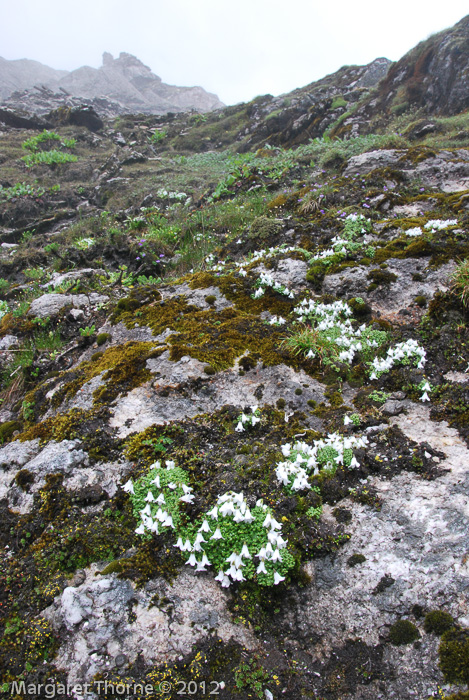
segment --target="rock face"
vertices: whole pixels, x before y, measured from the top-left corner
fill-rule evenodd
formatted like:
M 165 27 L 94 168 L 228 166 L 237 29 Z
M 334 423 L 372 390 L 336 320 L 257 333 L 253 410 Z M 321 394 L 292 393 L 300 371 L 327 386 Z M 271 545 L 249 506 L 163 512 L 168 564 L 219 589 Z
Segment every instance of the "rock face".
M 469 14 L 453 27 L 434 35 L 413 49 L 392 66 L 379 88 L 379 99 L 374 109 L 378 112 L 383 110 L 404 111 L 407 106 L 416 106 L 431 114 L 452 115 L 467 109 L 469 105 L 469 93 L 467 85 L 469 70 Z
M 26 109 L 39 114 L 45 114 L 51 110 L 51 99 L 61 105 L 68 105 L 67 96 L 88 100 L 100 112 L 98 101 L 105 100 L 101 107 L 109 109 L 107 102 L 111 102 L 115 113 L 139 113 L 162 114 L 169 112 L 180 112 L 193 109 L 206 112 L 223 107 L 223 103 L 214 95 L 199 87 L 179 87 L 166 84 L 146 66 L 133 55 L 123 52 L 115 60 L 110 53 L 104 53 L 102 66 L 98 69 L 85 66 L 70 72 L 56 71 L 33 61 L 8 61 L 0 58 L 0 96 L 9 106 Z M 48 96 L 48 108 L 45 112 L 41 100 L 41 90 L 44 98 L 44 88 L 52 92 Z M 39 84 L 35 91 L 31 89 Z

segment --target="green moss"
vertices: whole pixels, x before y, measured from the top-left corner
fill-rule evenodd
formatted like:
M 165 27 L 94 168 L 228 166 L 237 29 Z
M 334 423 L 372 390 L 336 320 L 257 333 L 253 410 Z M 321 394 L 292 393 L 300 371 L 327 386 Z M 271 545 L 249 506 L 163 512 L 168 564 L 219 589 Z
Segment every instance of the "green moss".
M 99 574 L 104 576 L 109 574 L 116 573 L 118 574 L 123 572 L 124 568 L 120 560 L 115 560 L 107 565 L 104 569 L 98 572 Z
M 469 630 L 452 629 L 447 631 L 443 634 L 439 648 L 440 667 L 446 681 L 457 683 L 469 683 Z
M 99 333 L 96 340 L 98 346 L 100 346 L 106 343 L 112 337 L 110 333 Z
M 302 395 L 303 392 L 301 388 L 297 388 L 295 391 L 295 394 L 298 395 Z
M 402 619 L 394 623 L 389 630 L 389 636 L 391 644 L 396 645 L 404 645 L 412 643 L 420 637 L 420 634 L 416 626 L 408 620 Z
M 283 410 L 285 408 L 286 404 L 286 403 L 285 399 L 281 398 L 279 398 L 276 403 L 276 405 L 279 410 Z
M 216 369 L 215 369 L 210 365 L 205 365 L 203 369 L 204 369 L 204 373 L 208 375 L 212 375 L 216 374 Z
M 436 610 L 428 613 L 425 617 L 424 624 L 424 628 L 426 632 L 435 634 L 440 636 L 445 632 L 453 628 L 454 626 L 454 620 L 450 614 L 440 610 Z
M 375 269 L 368 272 L 367 279 L 371 279 L 371 283 L 368 288 L 370 292 L 370 286 L 374 289 L 378 286 L 384 285 L 388 285 L 397 280 L 399 278 L 395 274 L 382 269 Z
M 366 561 L 366 557 L 362 554 L 357 553 L 353 553 L 347 560 L 347 566 L 352 567 L 354 567 Z
M 371 318 L 372 312 L 370 305 L 366 303 L 363 299 L 359 297 L 355 297 L 347 301 L 354 314 L 355 318 L 362 320 L 365 320 Z
M 216 301 L 217 297 L 214 295 L 209 295 L 205 297 L 205 302 L 210 305 L 213 305 Z
M 420 295 L 414 298 L 416 299 L 414 300 L 417 305 L 423 308 L 424 307 L 427 305 L 427 299 L 424 295 Z
M 283 222 L 279 220 L 270 218 L 265 216 L 258 217 L 252 222 L 249 237 L 263 242 L 270 238 L 278 235 L 281 231 L 283 227 Z
M 95 353 L 90 360 L 82 363 L 74 370 L 64 373 L 61 378 L 66 382 L 54 395 L 52 399 L 52 405 L 58 407 L 67 398 L 75 395 L 83 385 L 94 377 L 104 372 L 102 379 L 104 384 L 94 392 L 94 403 L 108 403 L 116 398 L 119 393 L 127 392 L 147 381 L 151 378 L 151 373 L 146 366 L 146 360 L 152 357 L 157 357 L 164 351 L 165 347 L 156 348 L 153 342 L 135 342 L 131 341 L 122 345 L 109 348 L 103 352 Z
M 22 490 L 27 491 L 29 487 L 35 480 L 35 475 L 27 469 L 22 469 L 15 475 L 15 482 Z
M 0 445 L 6 442 L 10 441 L 13 436 L 13 433 L 17 431 L 21 431 L 22 427 L 21 423 L 17 421 L 8 421 L 0 424 Z

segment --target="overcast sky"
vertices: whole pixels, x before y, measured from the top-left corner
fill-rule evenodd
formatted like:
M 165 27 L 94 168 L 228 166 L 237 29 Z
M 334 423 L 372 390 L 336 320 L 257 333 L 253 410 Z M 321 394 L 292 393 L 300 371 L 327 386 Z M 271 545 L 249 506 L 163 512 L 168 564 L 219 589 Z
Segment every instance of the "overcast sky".
M 268 93 L 278 95 L 307 84 L 346 65 L 367 63 L 382 55 L 396 61 L 412 47 L 432 34 L 453 25 L 468 13 L 468 0 L 451 0 L 435 3 L 423 3 L 419 0 L 395 0 L 391 3 L 372 0 L 213 0 L 42 0 L 0 0 L 0 56 L 7 59 L 31 58 L 58 69 L 72 70 L 83 65 L 98 67 L 102 64 L 102 52 L 107 51 L 116 56 L 122 51 L 134 54 L 167 83 L 186 86 L 199 85 L 216 94 L 227 104 L 250 100 L 255 96 Z

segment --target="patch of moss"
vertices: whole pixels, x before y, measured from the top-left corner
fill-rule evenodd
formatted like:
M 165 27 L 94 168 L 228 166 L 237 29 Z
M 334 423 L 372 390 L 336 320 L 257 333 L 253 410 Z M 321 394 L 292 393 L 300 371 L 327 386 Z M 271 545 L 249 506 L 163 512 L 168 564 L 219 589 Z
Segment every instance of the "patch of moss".
M 445 632 L 455 627 L 453 618 L 449 613 L 438 610 L 429 612 L 425 617 L 424 622 L 424 628 L 426 632 L 435 634 L 440 636 Z
M 215 304 L 217 297 L 214 295 L 207 295 L 205 298 L 205 302 L 210 305 L 211 305 Z
M 367 290 L 372 291 L 370 288 L 373 287 L 374 290 L 378 286 L 384 285 L 388 285 L 397 280 L 399 278 L 393 273 L 385 270 L 379 269 L 372 269 L 368 274 L 366 278 L 372 280 Z
M 22 469 L 15 475 L 15 481 L 18 486 L 24 491 L 29 490 L 29 486 L 35 481 L 35 475 L 27 469 Z
M 95 406 L 99 403 L 108 403 L 115 399 L 119 393 L 127 392 L 147 381 L 151 378 L 151 372 L 146 366 L 146 359 L 157 357 L 164 351 L 164 347 L 156 348 L 153 342 L 137 342 L 131 341 L 122 345 L 109 348 L 103 352 L 95 353 L 89 361 L 82 362 L 77 368 L 63 374 L 60 379 L 66 382 L 55 393 L 52 399 L 52 406 L 59 407 L 66 398 L 74 396 L 86 382 L 104 372 L 102 379 L 103 385 L 93 393 Z
M 214 368 L 210 365 L 205 365 L 204 368 L 204 373 L 208 375 L 212 375 L 216 374 L 216 369 Z
M 281 231 L 283 227 L 283 222 L 280 220 L 274 219 L 264 216 L 258 217 L 252 222 L 249 237 L 263 242 L 269 239 L 269 238 L 277 236 Z
M 101 333 L 97 335 L 96 341 L 98 346 L 100 346 L 106 343 L 112 337 L 110 333 Z
M 416 626 L 408 620 L 402 619 L 395 622 L 391 627 L 389 631 L 389 638 L 392 645 L 407 645 L 417 640 L 421 636 Z
M 354 567 L 366 561 L 366 557 L 362 554 L 357 553 L 353 553 L 347 560 L 347 566 L 352 567 Z
M 415 297 L 414 301 L 420 308 L 426 307 L 427 303 L 427 299 L 424 295 L 420 295 L 416 297 Z
M 17 421 L 8 421 L 0 424 L 0 445 L 4 443 L 9 442 L 13 436 L 13 433 L 17 431 L 21 431 L 22 427 L 21 423 Z
M 447 631 L 443 634 L 439 648 L 440 667 L 446 681 L 457 683 L 469 683 L 469 630 L 453 629 Z

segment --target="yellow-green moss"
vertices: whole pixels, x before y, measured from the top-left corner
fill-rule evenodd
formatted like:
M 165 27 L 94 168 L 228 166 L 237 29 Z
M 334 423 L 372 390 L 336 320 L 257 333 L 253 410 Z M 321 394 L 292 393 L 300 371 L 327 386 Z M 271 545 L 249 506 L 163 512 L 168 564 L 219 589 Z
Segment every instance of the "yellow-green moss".
M 446 680 L 455 683 L 469 683 L 469 630 L 463 630 L 453 629 L 445 632 L 442 637 L 439 649 L 440 667 Z

